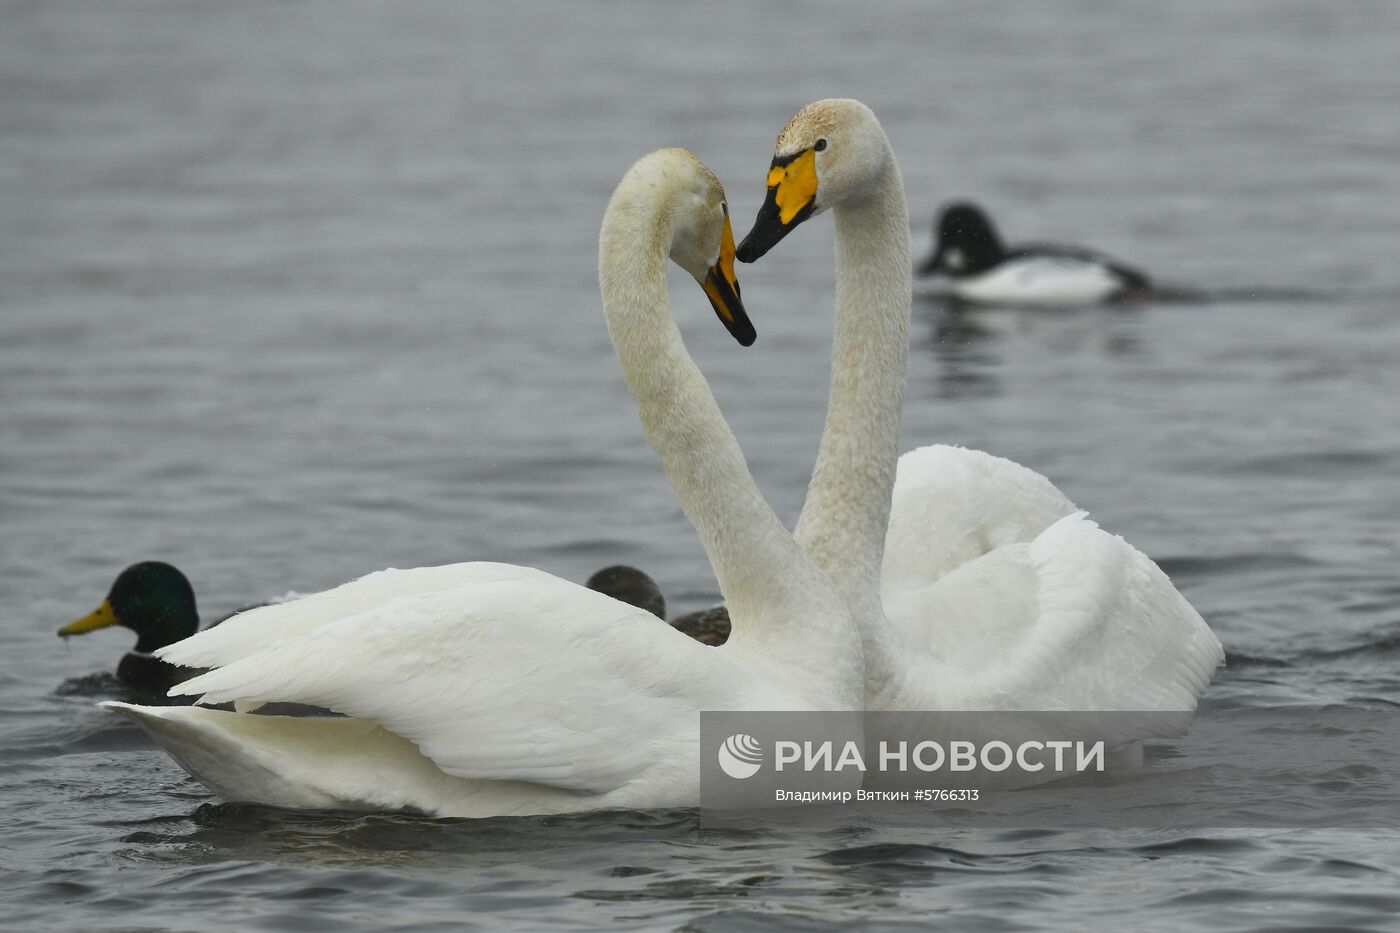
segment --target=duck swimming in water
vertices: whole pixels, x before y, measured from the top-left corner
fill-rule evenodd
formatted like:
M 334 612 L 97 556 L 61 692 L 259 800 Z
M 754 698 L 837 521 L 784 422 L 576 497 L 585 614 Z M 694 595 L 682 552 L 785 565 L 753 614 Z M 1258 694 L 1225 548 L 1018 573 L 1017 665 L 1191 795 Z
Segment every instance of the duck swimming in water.
M 958 298 L 977 303 L 1027 305 L 1085 305 L 1145 297 L 1151 286 L 1147 275 L 1103 254 L 1082 247 L 1045 243 L 1005 246 L 986 212 L 970 202 L 956 202 L 946 205 L 935 224 L 936 251 L 918 268 L 920 276 L 939 276 L 946 280 L 946 291 Z

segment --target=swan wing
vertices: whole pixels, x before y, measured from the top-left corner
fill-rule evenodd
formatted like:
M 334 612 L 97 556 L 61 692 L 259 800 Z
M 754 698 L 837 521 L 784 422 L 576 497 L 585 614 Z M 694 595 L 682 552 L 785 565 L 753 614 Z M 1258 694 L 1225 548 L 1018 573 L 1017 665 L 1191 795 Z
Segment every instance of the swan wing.
M 1219 640 L 1156 564 L 1119 537 L 1106 533 L 1081 512 L 1061 518 L 1030 542 L 1006 545 L 960 566 L 920 592 L 906 591 L 886 604 L 890 616 L 901 620 L 901 630 L 921 632 L 918 655 L 925 659 L 914 681 L 931 686 L 938 709 L 1192 710 L 1224 655 Z
M 523 586 L 543 578 L 554 579 L 551 575 L 529 568 L 496 562 L 465 562 L 442 566 L 376 571 L 331 589 L 289 601 L 251 608 L 223 620 L 220 624 L 156 651 L 157 656 L 170 663 L 195 668 L 219 667 L 299 636 L 330 622 L 389 604 L 400 598 L 425 595 L 465 584 L 492 581 L 517 581 Z
M 402 596 L 383 605 L 319 625 L 177 686 L 171 693 L 202 696 L 201 702 L 282 701 L 311 704 L 374 722 L 411 741 L 444 772 L 463 778 L 525 781 L 581 792 L 602 793 L 638 779 L 657 761 L 675 757 L 674 744 L 698 732 L 698 711 L 752 701 L 764 708 L 735 659 L 690 640 L 641 610 L 549 574 L 534 572 L 527 579 L 484 579 L 417 595 Z
M 1007 544 L 1029 542 L 1058 520 L 1077 511 L 1077 507 L 1044 476 L 1015 462 L 983 451 L 945 445 L 931 445 L 905 453 L 898 461 L 882 569 L 882 590 L 887 598 L 904 590 L 920 590 L 970 561 Z

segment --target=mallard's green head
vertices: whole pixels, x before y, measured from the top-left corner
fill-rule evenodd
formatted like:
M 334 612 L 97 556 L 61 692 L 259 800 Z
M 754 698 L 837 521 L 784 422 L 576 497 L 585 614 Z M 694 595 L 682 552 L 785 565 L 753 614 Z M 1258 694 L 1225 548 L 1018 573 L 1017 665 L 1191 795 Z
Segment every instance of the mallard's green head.
M 131 565 L 119 575 L 103 603 L 93 612 L 61 628 L 57 634 L 65 637 L 115 625 L 125 627 L 137 633 L 138 641 L 134 650 L 148 653 L 195 634 L 198 628 L 198 617 L 193 589 L 185 575 L 172 565 L 156 561 L 147 561 Z

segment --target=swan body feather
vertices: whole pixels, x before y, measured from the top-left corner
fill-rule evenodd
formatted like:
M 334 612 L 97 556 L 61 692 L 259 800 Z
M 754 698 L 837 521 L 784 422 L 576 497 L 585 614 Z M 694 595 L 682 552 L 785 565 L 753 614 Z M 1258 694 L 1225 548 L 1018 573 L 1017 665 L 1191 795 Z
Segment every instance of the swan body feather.
M 203 704 L 239 700 L 299 702 L 374 721 L 411 740 L 446 773 L 466 778 L 523 781 L 598 795 L 639 779 L 699 708 L 800 709 L 801 697 L 765 682 L 743 657 L 717 653 L 657 621 L 652 614 L 544 572 L 514 566 L 524 579 L 486 580 L 419 595 L 398 597 L 382 606 L 322 624 L 294 638 L 277 642 L 175 687 L 175 694 L 200 695 Z

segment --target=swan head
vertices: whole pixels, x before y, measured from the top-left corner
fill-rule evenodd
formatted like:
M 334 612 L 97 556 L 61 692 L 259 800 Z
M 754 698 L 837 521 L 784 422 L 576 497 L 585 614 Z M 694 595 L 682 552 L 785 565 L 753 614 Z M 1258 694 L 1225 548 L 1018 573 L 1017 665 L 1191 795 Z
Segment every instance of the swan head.
M 766 183 L 766 196 L 752 229 L 736 252 L 742 262 L 756 261 L 805 220 L 839 204 L 868 197 L 875 191 L 877 180 L 891 159 L 889 143 L 874 113 L 863 103 L 850 99 L 826 99 L 809 104 L 797 112 L 779 134 Z
M 669 228 L 669 258 L 694 278 L 706 295 L 719 319 L 741 345 L 750 346 L 757 336 L 743 306 L 734 267 L 735 246 L 724 190 L 717 178 L 693 153 L 681 148 L 661 149 L 641 158 L 624 177 L 609 207 L 609 214 L 634 213 L 642 216 L 655 215 L 663 230 Z

